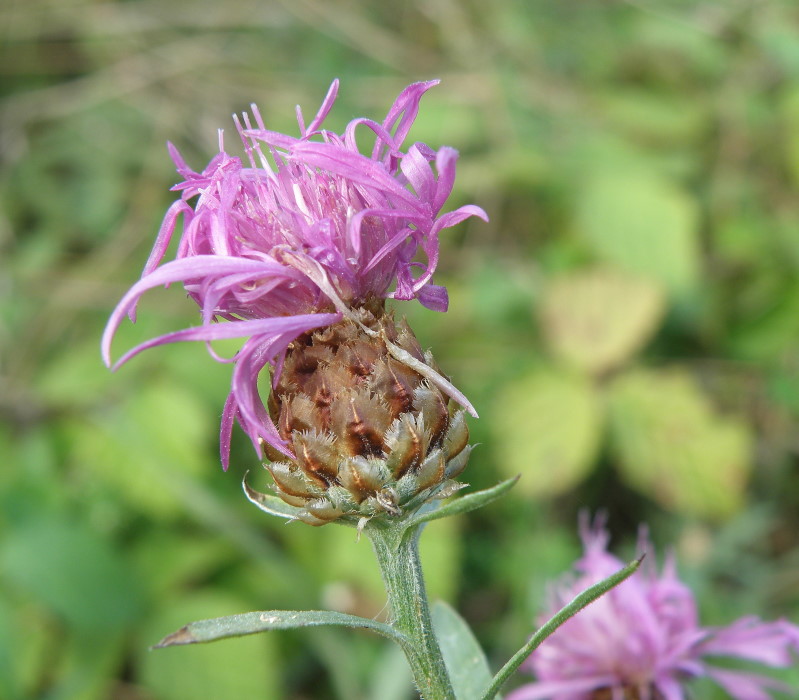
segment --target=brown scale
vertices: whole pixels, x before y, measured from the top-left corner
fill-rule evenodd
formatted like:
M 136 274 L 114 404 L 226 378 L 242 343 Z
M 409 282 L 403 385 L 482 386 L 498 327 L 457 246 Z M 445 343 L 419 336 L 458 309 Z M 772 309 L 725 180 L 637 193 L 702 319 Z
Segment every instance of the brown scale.
M 278 423 L 278 430 L 281 436 L 288 441 L 294 433 L 322 428 L 319 424 L 319 414 L 314 403 L 303 395 L 295 395 L 282 403 Z
M 369 383 L 370 388 L 376 395 L 380 396 L 389 407 L 394 418 L 413 409 L 413 393 L 419 382 L 419 375 L 408 367 L 390 357 L 380 359 L 374 366 L 374 370 Z
M 425 426 L 431 435 L 431 445 L 436 446 L 443 440 L 450 423 L 450 419 L 448 407 L 448 402 L 442 394 L 425 382 L 414 390 L 413 409 L 422 413 L 425 421 Z
M 327 486 L 337 483 L 339 458 L 332 436 L 319 434 L 314 432 L 306 432 L 293 434 L 293 447 L 300 469 L 316 484 Z
M 391 415 L 386 407 L 377 398 L 364 391 L 350 390 L 346 395 L 339 397 L 332 408 L 332 430 L 345 447 L 347 454 L 351 456 L 382 456 L 385 433 L 391 422 Z
M 315 409 L 315 425 L 321 430 L 328 430 L 330 425 L 332 405 L 338 395 L 344 391 L 349 384 L 348 377 L 343 369 L 332 364 L 328 365 L 319 364 L 314 373 L 306 378 L 302 394 Z M 284 439 L 290 440 L 290 433 L 281 434 Z M 284 398 L 283 407 L 287 404 Z M 279 385 L 278 392 L 283 388 Z
M 413 356 L 420 361 L 425 362 L 424 352 L 422 350 L 417 339 L 408 325 L 407 320 L 403 318 L 397 325 L 399 330 L 394 339 L 390 339 Z
M 381 476 L 378 464 L 362 457 L 357 457 L 343 462 L 340 478 L 341 483 L 352 495 L 357 503 L 363 502 L 366 498 L 379 492 L 384 485 Z
M 396 435 L 386 436 L 386 442 L 391 448 L 387 462 L 387 464 L 397 480 L 419 465 L 426 453 L 428 445 L 427 435 L 420 429 L 412 414 L 407 413 L 399 417 L 392 429 Z
M 356 340 L 355 342 L 340 347 L 336 355 L 336 361 L 342 363 L 352 375 L 362 378 L 365 380 L 372 374 L 375 363 L 379 357 L 379 350 L 371 343 L 367 343 L 362 340 Z

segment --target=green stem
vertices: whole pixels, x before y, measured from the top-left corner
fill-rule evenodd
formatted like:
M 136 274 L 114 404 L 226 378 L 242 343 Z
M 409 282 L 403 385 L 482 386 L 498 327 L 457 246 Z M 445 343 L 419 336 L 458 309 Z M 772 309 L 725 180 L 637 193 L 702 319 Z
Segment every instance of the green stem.
M 418 553 L 419 528 L 410 534 L 400 527 L 387 527 L 378 523 L 369 523 L 365 529 L 372 542 L 386 589 L 392 617 L 390 625 L 410 639 L 410 643 L 403 647 L 421 697 L 425 700 L 455 700 L 455 696 L 434 631 Z

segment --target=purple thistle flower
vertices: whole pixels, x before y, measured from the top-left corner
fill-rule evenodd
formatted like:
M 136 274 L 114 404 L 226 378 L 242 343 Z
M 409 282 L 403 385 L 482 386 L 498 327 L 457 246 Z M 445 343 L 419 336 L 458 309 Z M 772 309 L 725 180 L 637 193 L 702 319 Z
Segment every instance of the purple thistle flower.
M 436 151 L 419 142 L 400 150 L 418 112 L 420 99 L 437 81 L 411 84 L 398 96 L 382 124 L 363 118 L 352 120 L 341 135 L 320 128 L 335 100 L 339 83 L 335 80 L 313 121 L 306 127 L 298 107 L 299 138 L 266 130 L 257 108 L 252 105 L 254 125 L 246 113 L 242 123 L 234 117 L 248 157 L 248 165 L 225 152 L 220 130 L 220 151 L 200 174 L 191 170 L 171 143 L 168 150 L 184 181 L 174 187 L 182 196 L 169 208 L 141 278 L 122 299 L 109 319 L 102 341 L 103 359 L 111 367 L 110 347 L 113 336 L 126 313 L 135 322 L 135 306 L 144 291 L 179 281 L 201 309 L 202 325 L 154 338 L 130 350 L 112 366 L 116 368 L 146 348 L 178 341 L 246 338 L 241 350 L 231 359 L 219 358 L 209 346 L 209 351 L 219 362 L 234 362 L 231 390 L 223 412 L 220 443 L 223 466 L 227 469 L 233 421 L 239 422 L 261 456 L 264 441 L 289 457 L 292 451 L 278 433 L 260 398 L 257 383 L 260 372 L 270 365 L 277 381 L 287 346 L 300 335 L 353 316 L 351 310 L 390 298 L 405 300 L 417 299 L 428 308 L 445 312 L 448 302 L 446 289 L 431 282 L 439 260 L 439 233 L 473 215 L 486 219 L 485 211 L 471 204 L 439 216 L 454 184 L 457 151 L 445 146 Z M 369 156 L 360 153 L 355 139 L 358 126 L 374 132 L 374 145 Z M 176 260 L 161 264 L 181 215 L 183 224 Z M 450 396 L 474 413 L 467 399 L 441 376 L 438 382 Z
M 519 688 L 508 696 L 508 700 L 685 700 L 684 684 L 694 678 L 706 676 L 718 683 L 734 700 L 771 700 L 770 690 L 789 690 L 780 683 L 756 673 L 720 668 L 709 663 L 705 657 L 725 656 L 754 661 L 773 667 L 788 667 L 792 662 L 792 652 L 799 652 L 799 627 L 784 620 L 765 622 L 754 616 L 745 617 L 726 627 L 701 627 L 698 622 L 695 599 L 689 588 L 677 578 L 674 556 L 668 557 L 661 572 L 657 571 L 654 559 L 651 555 L 637 573 L 610 591 L 558 628 L 524 663 L 523 668 L 536 675 L 537 681 Z M 602 518 L 597 518 L 592 528 L 587 517 L 581 517 L 580 529 L 585 552 L 575 565 L 576 576 L 550 591 L 549 611 L 541 618 L 542 623 L 582 591 L 619 570 L 625 564 L 607 552 L 609 537 Z M 650 553 L 652 548 L 644 531 L 639 546 Z

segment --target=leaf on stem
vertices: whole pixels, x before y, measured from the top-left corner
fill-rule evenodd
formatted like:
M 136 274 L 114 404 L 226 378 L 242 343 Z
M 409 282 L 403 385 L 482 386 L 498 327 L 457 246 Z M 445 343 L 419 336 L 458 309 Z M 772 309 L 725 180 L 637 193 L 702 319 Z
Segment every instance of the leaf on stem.
M 506 493 L 518 480 L 518 476 L 506 480 L 490 488 L 460 497 L 439 507 L 434 510 L 424 511 L 409 520 L 406 525 L 406 533 L 413 532 L 418 525 L 434 520 L 471 511 L 490 503 Z
M 432 608 L 433 625 L 456 696 L 460 700 L 481 700 L 484 690 L 491 684 L 492 676 L 485 654 L 465 620 L 450 606 L 442 601 L 437 601 Z
M 232 637 L 236 637 L 274 630 L 289 629 L 329 625 L 349 627 L 359 629 L 368 629 L 402 645 L 407 644 L 408 640 L 403 634 L 386 624 L 367 618 L 331 611 L 296 611 L 275 610 L 271 611 L 258 611 L 192 622 L 167 636 L 153 647 L 157 649 L 173 646 L 209 642 Z
M 495 676 L 490 686 L 483 696 L 481 700 L 491 700 L 497 697 L 498 691 L 516 670 L 541 643 L 561 626 L 565 622 L 601 596 L 625 580 L 637 571 L 645 555 L 638 558 L 616 573 L 583 591 L 539 628 L 523 647 L 511 658 Z

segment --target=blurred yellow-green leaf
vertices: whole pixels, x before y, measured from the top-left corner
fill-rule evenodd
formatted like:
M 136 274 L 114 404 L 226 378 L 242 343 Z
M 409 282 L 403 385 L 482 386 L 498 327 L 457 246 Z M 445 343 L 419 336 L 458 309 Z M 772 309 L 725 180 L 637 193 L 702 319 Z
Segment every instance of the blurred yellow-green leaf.
M 670 371 L 635 370 L 618 377 L 610 387 L 608 397 L 611 439 L 622 478 L 631 486 L 670 510 L 687 515 L 711 518 L 725 518 L 732 515 L 744 505 L 747 478 L 751 469 L 751 434 L 744 422 L 719 414 L 689 374 L 683 370 L 675 369 Z
M 577 229 L 599 259 L 660 283 L 669 294 L 677 298 L 683 298 L 695 289 L 700 269 L 698 230 L 698 214 L 696 203 L 674 184 L 662 177 L 647 172 L 618 174 L 600 171 L 589 179 L 577 209 L 576 223 Z
M 600 440 L 602 429 L 602 411 L 594 388 L 588 379 L 580 375 L 552 368 L 542 368 L 524 375 L 498 392 L 488 417 L 496 446 L 495 460 L 497 468 L 507 476 L 522 474 L 515 491 L 541 498 L 559 494 L 579 483 L 591 468 Z
M 595 268 L 583 270 L 552 279 L 546 287 L 540 309 L 542 325 L 550 348 L 554 355 L 573 367 L 592 373 L 600 374 L 623 363 L 647 342 L 656 328 L 663 314 L 665 300 L 659 286 L 648 279 L 634 276 L 609 268 Z
M 52 662 L 49 644 L 52 637 L 53 621 L 41 608 L 29 602 L 24 605 L 15 597 L 5 595 L 0 597 L 0 697 L 19 698 L 29 697 L 37 686 L 41 674 Z

